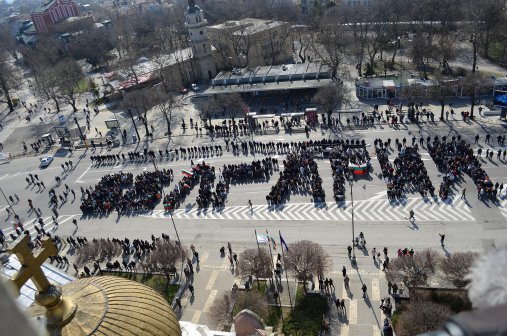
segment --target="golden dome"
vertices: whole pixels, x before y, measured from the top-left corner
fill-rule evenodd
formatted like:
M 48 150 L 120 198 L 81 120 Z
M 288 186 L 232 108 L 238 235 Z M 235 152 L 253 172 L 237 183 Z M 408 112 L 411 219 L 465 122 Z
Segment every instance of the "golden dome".
M 170 305 L 156 292 L 152 289 L 136 282 L 119 277 L 109 276 L 100 276 L 80 279 L 62 286 L 63 297 L 64 301 L 68 298 L 69 311 L 71 312 L 66 320 L 66 324 L 56 327 L 48 325 L 49 335 L 68 336 L 86 336 L 90 335 L 105 336 L 117 335 L 122 336 L 181 336 L 181 331 L 178 320 Z M 35 304 L 30 307 L 30 315 L 45 315 L 46 308 Z

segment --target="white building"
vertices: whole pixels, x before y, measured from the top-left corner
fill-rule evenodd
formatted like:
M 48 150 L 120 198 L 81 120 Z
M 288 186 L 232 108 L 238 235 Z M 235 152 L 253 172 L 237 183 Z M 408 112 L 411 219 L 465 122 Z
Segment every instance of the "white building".
M 198 69 L 197 77 L 202 80 L 211 80 L 216 74 L 216 66 L 214 60 L 210 41 L 208 37 L 207 27 L 207 21 L 204 17 L 202 9 L 196 5 L 194 0 L 188 0 L 188 6 L 185 15 L 185 25 L 188 30 L 191 42 L 192 54 Z

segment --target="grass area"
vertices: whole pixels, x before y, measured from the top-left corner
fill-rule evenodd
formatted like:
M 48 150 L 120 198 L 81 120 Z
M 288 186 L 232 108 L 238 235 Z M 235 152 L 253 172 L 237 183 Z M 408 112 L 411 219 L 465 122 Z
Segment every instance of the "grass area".
M 320 331 L 323 315 L 328 311 L 329 307 L 326 299 L 322 295 L 313 293 L 305 294 L 303 289 L 301 288 L 296 297 L 296 304 L 293 310 L 285 321 L 285 325 L 283 329 L 285 334 L 295 336 L 318 335 Z
M 178 285 L 170 284 L 167 283 L 167 277 L 160 275 L 147 275 L 131 273 L 115 272 L 111 272 L 106 275 L 112 275 L 121 277 L 135 281 L 145 285 L 153 289 L 161 295 L 170 304 L 171 304 L 178 291 L 179 287 Z
M 264 295 L 267 291 L 267 281 L 262 281 L 256 282 L 258 281 L 254 281 L 253 288 L 254 289 L 259 292 L 259 293 Z
M 505 65 L 507 61 L 507 49 L 502 43 L 498 42 L 492 42 L 490 46 L 488 52 L 490 59 L 495 62 L 501 65 Z
M 90 89 L 90 83 L 89 79 L 88 79 L 84 78 L 86 79 L 81 80 L 78 84 L 75 91 L 83 93 L 89 91 Z

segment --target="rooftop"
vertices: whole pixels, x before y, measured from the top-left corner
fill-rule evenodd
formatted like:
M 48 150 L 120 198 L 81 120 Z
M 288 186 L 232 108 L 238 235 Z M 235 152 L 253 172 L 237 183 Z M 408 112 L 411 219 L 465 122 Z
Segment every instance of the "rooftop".
M 241 34 L 251 35 L 262 31 L 268 29 L 269 29 L 286 24 L 285 22 L 259 19 L 250 18 L 246 18 L 238 21 L 227 21 L 223 23 L 207 27 L 210 29 L 221 30 L 227 30 L 234 31 L 243 30 Z M 239 32 L 235 33 L 238 34 Z
M 212 81 L 212 86 L 200 94 L 204 95 L 215 94 L 230 92 L 252 92 L 257 91 L 288 90 L 312 88 L 317 88 L 325 85 L 332 81 L 331 76 L 331 71 L 330 66 L 317 62 L 306 63 L 266 66 L 260 66 L 253 69 L 246 68 L 220 72 Z
M 46 11 L 48 9 L 54 4 L 56 0 L 43 0 L 40 6 L 34 10 L 34 13 L 42 13 Z

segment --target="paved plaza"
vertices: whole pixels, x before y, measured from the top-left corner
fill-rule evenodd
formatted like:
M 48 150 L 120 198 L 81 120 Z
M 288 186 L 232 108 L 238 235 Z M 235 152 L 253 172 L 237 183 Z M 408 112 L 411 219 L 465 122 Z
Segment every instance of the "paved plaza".
M 219 249 L 230 241 L 236 253 L 256 246 L 254 230 L 275 234 L 280 230 L 288 244 L 303 239 L 319 242 L 332 257 L 332 271 L 324 276 L 333 278 L 336 287 L 330 298 L 346 298 L 346 314 L 339 317 L 331 300 L 332 335 L 380 335 L 384 316 L 380 308 L 380 299 L 387 295 L 387 284 L 380 266 L 374 263 L 370 254 L 357 251 L 358 267 L 353 269 L 347 255 L 347 247 L 352 241 L 351 222 L 353 208 L 356 236 L 361 230 L 365 234 L 368 249 L 388 247 L 392 257 L 399 248 L 410 247 L 417 251 L 426 248 L 440 249 L 439 234 L 446 234 L 445 254 L 468 250 L 483 251 L 495 246 L 505 245 L 507 241 L 507 199 L 496 202 L 482 201 L 477 198 L 473 181 L 465 174 L 463 180 L 453 184 L 450 195 L 446 200 L 436 197 L 425 197 L 407 190 L 400 200 L 389 200 L 373 144 L 374 139 L 391 140 L 416 137 L 460 135 L 473 145 L 475 134 L 481 134 L 481 139 L 473 149 L 506 149 L 497 145 L 484 143 L 484 132 L 492 133 L 492 139 L 498 134 L 505 134 L 505 126 L 492 119 L 469 123 L 457 120 L 450 122 L 425 123 L 418 125 L 403 125 L 396 129 L 386 124 L 368 129 L 345 127 L 338 130 L 315 130 L 307 137 L 302 133 L 255 136 L 254 141 L 267 142 L 288 142 L 327 139 L 364 139 L 372 161 L 372 171 L 368 176 L 356 178 L 353 187 L 354 208 L 350 196 L 350 186 L 346 185 L 345 201 L 333 200 L 333 180 L 329 158 L 315 157 L 326 198 L 324 202 L 314 202 L 310 194 L 294 192 L 285 204 L 271 205 L 266 203 L 266 196 L 284 168 L 285 154 L 275 153 L 236 154 L 225 150 L 225 142 L 220 138 L 211 140 L 206 136 L 180 134 L 168 148 L 191 145 L 223 145 L 223 155 L 162 158 L 156 159 L 157 169 L 173 169 L 175 177 L 173 182 L 163 190 L 167 193 L 174 188 L 175 182 L 180 180 L 182 169 L 190 169 L 192 162 L 202 160 L 219 171 L 226 164 L 250 163 L 267 157 L 279 159 L 279 166 L 268 180 L 231 184 L 224 208 L 199 209 L 196 203 L 197 187 L 192 190 L 181 206 L 172 213 L 182 244 L 193 244 L 200 253 L 200 261 L 194 277 L 195 296 L 191 297 L 186 290 L 182 298 L 183 309 L 178 312 L 181 319 L 201 324 L 208 324 L 208 314 L 216 300 L 242 280 L 235 269 L 230 268 L 228 259 L 220 256 Z M 0 185 L 6 196 L 17 194 L 20 199 L 13 207 L 31 234 L 35 234 L 36 216 L 29 208 L 27 200 L 31 199 L 35 207 L 41 209 L 45 230 L 63 237 L 74 236 L 93 238 L 138 238 L 145 239 L 165 233 L 172 239 L 176 237 L 169 214 L 160 203 L 154 210 L 119 216 L 114 212 L 109 215 L 83 215 L 80 210 L 80 189 L 95 185 L 104 175 L 122 172 L 138 173 L 155 170 L 151 162 L 118 162 L 113 165 L 91 164 L 90 155 L 125 153 L 142 150 L 145 145 L 156 152 L 167 147 L 166 138 L 109 149 L 80 149 L 71 154 L 60 150 L 54 153 L 54 162 L 46 169 L 38 168 L 38 156 L 24 156 L 0 165 Z M 56 186 L 56 175 L 63 180 L 56 190 L 60 194 L 67 185 L 76 192 L 76 199 L 71 195 L 58 208 L 58 226 L 54 225 L 48 203 L 48 190 Z M 483 167 L 495 183 L 507 183 L 506 162 L 495 157 L 491 160 L 481 158 Z M 431 182 L 437 188 L 443 178 L 425 147 L 420 147 L 420 153 Z M 2 195 L 0 199 L 0 227 L 6 235 L 14 233 L 13 217 L 7 217 L 7 204 Z M 47 187 L 41 191 L 24 181 L 29 173 L 37 174 Z M 351 293 L 344 291 L 341 266 L 346 266 L 351 280 Z M 362 299 L 360 288 L 364 283 L 368 288 L 368 298 Z M 63 170 L 60 164 L 73 160 L 74 168 Z M 407 218 L 410 210 L 414 210 L 416 219 L 412 224 Z M 398 151 L 391 149 L 390 159 L 394 160 Z M 251 137 L 244 136 L 236 141 L 252 141 Z M 467 199 L 460 198 L 464 187 L 467 191 Z M 77 226 L 72 223 L 77 218 Z

